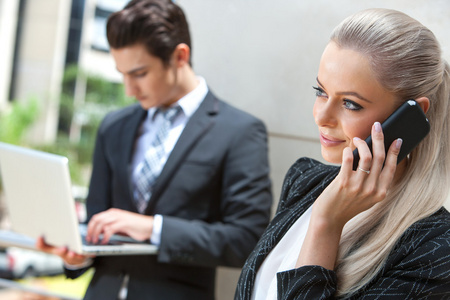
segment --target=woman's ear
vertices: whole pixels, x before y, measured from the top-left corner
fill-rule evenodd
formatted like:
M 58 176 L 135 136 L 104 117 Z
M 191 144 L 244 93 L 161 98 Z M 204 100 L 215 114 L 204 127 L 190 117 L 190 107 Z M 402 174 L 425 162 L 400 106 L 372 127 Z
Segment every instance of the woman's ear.
M 426 97 L 421 97 L 415 100 L 419 105 L 424 112 L 424 113 L 428 113 L 427 112 L 430 106 L 430 100 Z

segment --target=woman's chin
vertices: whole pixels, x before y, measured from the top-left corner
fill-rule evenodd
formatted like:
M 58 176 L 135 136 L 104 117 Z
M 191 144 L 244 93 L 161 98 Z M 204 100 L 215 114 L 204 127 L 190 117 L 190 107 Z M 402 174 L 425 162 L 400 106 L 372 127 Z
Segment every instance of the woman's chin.
M 342 162 L 342 153 L 339 154 L 339 155 L 336 153 L 329 153 L 333 151 L 330 151 L 322 148 L 322 151 L 321 151 L 323 159 L 327 162 L 329 163 L 336 164 L 341 164 Z

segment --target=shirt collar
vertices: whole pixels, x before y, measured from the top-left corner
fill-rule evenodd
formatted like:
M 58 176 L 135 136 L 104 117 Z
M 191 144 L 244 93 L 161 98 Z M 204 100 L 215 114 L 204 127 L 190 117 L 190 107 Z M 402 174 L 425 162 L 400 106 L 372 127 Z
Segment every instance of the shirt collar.
M 179 105 L 181 107 L 184 114 L 186 118 L 190 118 L 194 113 L 200 105 L 205 97 L 209 90 L 204 78 L 200 76 L 195 76 L 199 83 L 196 88 L 181 98 L 175 103 L 171 106 Z M 150 119 L 154 118 L 158 107 L 153 107 L 148 110 L 148 118 Z

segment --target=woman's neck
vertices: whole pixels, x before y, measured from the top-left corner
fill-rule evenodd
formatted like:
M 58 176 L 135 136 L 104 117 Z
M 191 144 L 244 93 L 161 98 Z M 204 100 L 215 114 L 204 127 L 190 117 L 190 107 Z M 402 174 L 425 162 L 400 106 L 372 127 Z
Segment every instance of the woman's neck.
M 393 183 L 397 183 L 403 176 L 405 172 L 408 165 L 408 162 L 409 158 L 407 157 L 401 161 L 397 166 L 396 172 L 395 172 L 394 176 Z

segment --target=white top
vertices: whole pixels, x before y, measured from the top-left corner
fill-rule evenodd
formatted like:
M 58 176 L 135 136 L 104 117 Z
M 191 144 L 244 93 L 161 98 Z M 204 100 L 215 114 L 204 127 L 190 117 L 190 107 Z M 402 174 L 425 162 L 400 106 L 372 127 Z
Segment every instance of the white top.
M 311 216 L 312 206 L 310 206 L 306 212 L 297 220 L 265 259 L 257 273 L 254 287 L 252 295 L 252 300 L 277 300 L 277 282 L 276 273 L 294 269 L 302 246 L 307 232 Z

